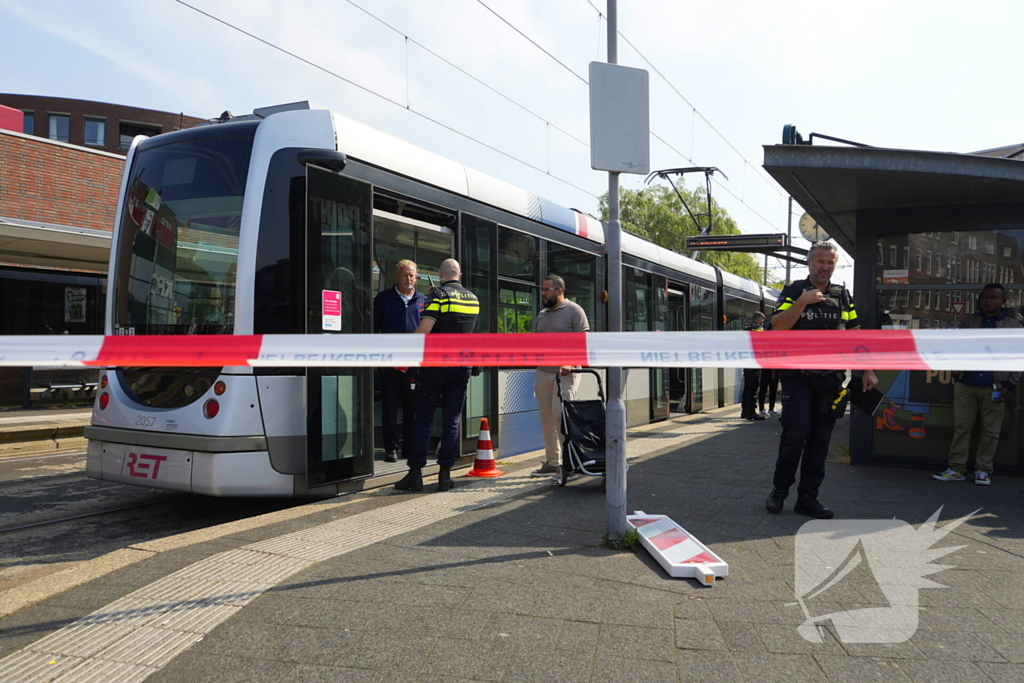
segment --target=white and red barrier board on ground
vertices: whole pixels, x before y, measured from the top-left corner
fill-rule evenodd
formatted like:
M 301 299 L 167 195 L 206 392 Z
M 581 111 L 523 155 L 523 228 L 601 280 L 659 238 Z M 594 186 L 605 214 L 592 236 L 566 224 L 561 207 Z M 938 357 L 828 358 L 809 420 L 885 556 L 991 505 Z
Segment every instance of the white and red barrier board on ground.
M 713 585 L 716 577 L 724 577 L 728 575 L 728 564 L 666 515 L 650 515 L 639 510 L 633 515 L 627 515 L 627 523 L 639 532 L 641 543 L 673 578 L 693 578 L 706 585 Z
M 309 335 L 27 336 L 0 336 L 0 366 L 101 366 L 196 367 L 200 366 L 357 367 L 470 366 L 535 367 L 545 365 L 642 368 L 689 367 L 828 369 L 1024 371 L 1024 329 L 972 330 L 895 330 L 727 332 L 666 332 L 382 335 L 342 334 Z

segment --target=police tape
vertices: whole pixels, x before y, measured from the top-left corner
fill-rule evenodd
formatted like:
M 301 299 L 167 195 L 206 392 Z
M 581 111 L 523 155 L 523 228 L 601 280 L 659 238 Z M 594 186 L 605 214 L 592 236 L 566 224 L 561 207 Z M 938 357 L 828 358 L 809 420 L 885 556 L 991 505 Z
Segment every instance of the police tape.
M 894 330 L 726 332 L 639 332 L 387 335 L 381 334 L 290 335 L 0 336 L 0 366 L 77 367 L 88 366 L 117 367 L 397 367 L 436 366 L 529 367 L 566 365 L 639 368 L 702 367 L 736 368 L 1024 371 L 1024 329 L 987 329 L 983 330 Z

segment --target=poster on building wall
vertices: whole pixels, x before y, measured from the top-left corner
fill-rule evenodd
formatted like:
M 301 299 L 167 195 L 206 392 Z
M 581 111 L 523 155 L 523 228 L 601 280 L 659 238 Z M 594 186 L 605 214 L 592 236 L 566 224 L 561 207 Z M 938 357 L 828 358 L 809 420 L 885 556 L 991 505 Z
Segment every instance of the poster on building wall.
M 65 323 L 86 323 L 86 313 L 87 291 L 85 287 L 65 287 Z

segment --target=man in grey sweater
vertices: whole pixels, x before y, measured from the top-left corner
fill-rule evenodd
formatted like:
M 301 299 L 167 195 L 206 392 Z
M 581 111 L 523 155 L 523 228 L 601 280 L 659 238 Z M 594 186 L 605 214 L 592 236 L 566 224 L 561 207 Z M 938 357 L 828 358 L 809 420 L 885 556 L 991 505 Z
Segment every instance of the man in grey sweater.
M 532 472 L 530 476 L 543 477 L 553 477 L 561 460 L 562 440 L 560 429 L 561 406 L 556 385 L 556 375 L 560 375 L 563 398 L 570 400 L 574 399 L 579 377 L 571 372 L 571 366 L 544 366 L 538 368 L 535 374 L 535 394 L 538 404 L 544 442 L 546 459 L 540 468 Z M 585 332 L 589 330 L 589 323 L 585 311 L 577 304 L 565 298 L 565 284 L 562 277 L 550 274 L 542 283 L 541 297 L 544 308 L 538 314 L 534 330 L 539 333 L 566 332 Z

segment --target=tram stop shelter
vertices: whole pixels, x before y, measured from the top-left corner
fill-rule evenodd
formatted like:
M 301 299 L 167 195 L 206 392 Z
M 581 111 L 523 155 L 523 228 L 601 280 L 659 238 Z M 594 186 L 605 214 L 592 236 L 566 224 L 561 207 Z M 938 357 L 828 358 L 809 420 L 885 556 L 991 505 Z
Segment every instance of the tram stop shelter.
M 1024 320 L 1024 144 L 966 154 L 855 146 L 851 147 L 798 144 L 765 145 L 764 169 L 854 258 L 853 294 L 863 328 L 885 329 L 952 329 L 976 309 L 977 297 L 984 284 L 997 281 L 1007 288 L 1007 313 Z M 952 377 L 950 372 L 910 371 L 879 371 L 880 387 L 887 397 L 873 417 L 853 410 L 850 447 L 852 463 L 944 468 L 952 431 Z M 1024 471 L 1021 435 L 1023 386 L 1008 403 L 995 463 L 997 471 Z

